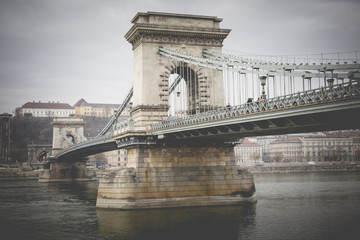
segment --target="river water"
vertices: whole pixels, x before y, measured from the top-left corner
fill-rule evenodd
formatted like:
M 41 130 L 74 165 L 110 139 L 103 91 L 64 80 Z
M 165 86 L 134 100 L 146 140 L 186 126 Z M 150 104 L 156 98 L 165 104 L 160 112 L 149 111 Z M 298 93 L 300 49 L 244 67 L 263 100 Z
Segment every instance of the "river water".
M 0 239 L 153 239 L 272 239 L 276 240 L 287 239 L 360 239 L 360 172 L 328 172 L 326 173 L 302 173 L 264 174 L 254 175 L 258 200 L 256 204 L 237 206 L 147 210 L 125 211 L 96 209 L 97 182 L 71 183 L 39 183 L 35 181 L 0 181 Z

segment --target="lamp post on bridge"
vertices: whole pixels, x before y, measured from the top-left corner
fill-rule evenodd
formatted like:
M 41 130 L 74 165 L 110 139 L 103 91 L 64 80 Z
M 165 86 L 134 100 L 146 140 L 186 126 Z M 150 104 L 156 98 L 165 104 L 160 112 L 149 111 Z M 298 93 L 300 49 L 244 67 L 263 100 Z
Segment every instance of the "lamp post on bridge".
M 261 97 L 264 99 L 266 99 L 265 88 L 267 76 L 259 76 L 260 81 L 261 83 L 262 89 L 262 93 Z
M 303 91 L 305 91 L 305 80 L 308 80 L 308 88 L 310 91 L 311 87 L 311 81 L 312 77 L 309 75 L 310 73 L 309 71 L 305 71 L 305 74 L 302 75 L 303 83 Z
M 331 89 L 333 87 L 334 79 L 332 78 L 328 79 L 327 80 L 328 84 Z

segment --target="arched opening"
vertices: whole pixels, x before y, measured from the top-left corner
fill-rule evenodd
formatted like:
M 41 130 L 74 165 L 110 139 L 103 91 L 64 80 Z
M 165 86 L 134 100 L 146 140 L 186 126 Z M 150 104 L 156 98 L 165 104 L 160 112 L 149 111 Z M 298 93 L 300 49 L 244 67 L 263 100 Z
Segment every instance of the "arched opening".
M 74 136 L 70 135 L 72 134 L 67 134 L 66 137 L 74 144 L 75 143 L 75 139 Z
M 75 144 L 75 140 L 74 136 L 70 134 L 66 134 L 66 136 L 70 141 L 71 142 L 73 143 L 71 145 L 68 141 L 64 141 L 64 148 L 67 148 L 74 144 Z
M 184 117 L 188 115 L 197 113 L 201 111 L 200 102 L 199 79 L 198 74 L 189 66 L 185 63 L 180 63 L 179 65 L 173 68 L 169 76 L 169 116 L 174 117 Z
M 46 150 L 42 150 L 44 151 L 41 151 L 38 157 L 38 161 L 40 162 L 44 162 L 42 161 L 46 160 L 47 155 L 47 151 Z

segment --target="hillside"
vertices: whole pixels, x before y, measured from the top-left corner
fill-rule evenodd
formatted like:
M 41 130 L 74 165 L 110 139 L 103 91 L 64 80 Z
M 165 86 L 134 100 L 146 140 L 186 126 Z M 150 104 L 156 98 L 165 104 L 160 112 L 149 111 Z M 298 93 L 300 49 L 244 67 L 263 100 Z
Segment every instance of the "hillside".
M 53 118 L 20 117 L 16 116 L 11 119 L 11 157 L 12 161 L 17 161 L 22 162 L 27 160 L 27 144 L 52 144 L 53 131 L 51 123 Z M 106 125 L 110 118 L 88 117 L 83 117 L 85 121 L 84 132 L 85 137 L 89 138 L 96 137 L 98 133 Z

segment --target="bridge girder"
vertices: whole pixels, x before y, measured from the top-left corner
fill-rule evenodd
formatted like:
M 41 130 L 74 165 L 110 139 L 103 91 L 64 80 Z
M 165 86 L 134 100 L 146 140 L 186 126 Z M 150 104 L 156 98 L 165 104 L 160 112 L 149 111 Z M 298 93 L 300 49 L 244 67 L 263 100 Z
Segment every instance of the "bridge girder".
M 353 116 L 360 116 L 360 105 L 358 100 L 355 100 L 350 108 L 343 109 L 341 105 L 350 104 L 345 102 L 339 103 L 329 103 L 328 107 L 323 106 L 322 111 L 318 112 L 314 111 L 313 106 L 303 107 L 295 107 L 291 109 L 283 110 L 279 110 L 277 114 L 274 110 L 273 114 L 277 116 L 266 119 L 268 116 L 258 117 L 263 114 L 256 114 L 234 118 L 225 119 L 217 121 L 210 126 L 202 124 L 192 124 L 191 126 L 177 127 L 174 133 L 170 131 L 154 131 L 153 134 L 160 134 L 164 137 L 162 141 L 185 141 L 196 138 L 210 141 L 217 138 L 226 141 L 235 140 L 244 137 L 278 134 L 297 133 L 311 132 L 315 131 L 336 130 L 360 128 L 360 122 Z M 197 134 L 191 134 L 193 128 L 197 128 Z

